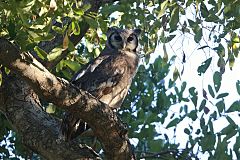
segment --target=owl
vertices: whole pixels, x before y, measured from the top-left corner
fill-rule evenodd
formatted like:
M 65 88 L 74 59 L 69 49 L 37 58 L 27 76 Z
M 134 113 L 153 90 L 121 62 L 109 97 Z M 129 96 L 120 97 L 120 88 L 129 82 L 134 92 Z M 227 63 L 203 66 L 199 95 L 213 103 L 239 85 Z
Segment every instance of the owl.
M 139 56 L 137 52 L 138 44 L 138 37 L 141 32 L 141 29 L 128 30 L 130 29 L 121 29 L 114 27 L 108 29 L 107 34 L 107 41 L 105 47 L 98 57 L 89 63 L 82 69 L 73 76 L 71 83 L 83 90 L 88 92 L 107 105 L 113 109 L 121 107 L 123 101 L 127 94 L 128 90 L 135 75 L 136 74 L 139 62 Z M 87 124 L 79 118 L 75 117 L 72 113 L 66 112 L 63 118 L 61 129 L 61 133 L 64 139 L 68 141 L 78 136 L 88 128 Z

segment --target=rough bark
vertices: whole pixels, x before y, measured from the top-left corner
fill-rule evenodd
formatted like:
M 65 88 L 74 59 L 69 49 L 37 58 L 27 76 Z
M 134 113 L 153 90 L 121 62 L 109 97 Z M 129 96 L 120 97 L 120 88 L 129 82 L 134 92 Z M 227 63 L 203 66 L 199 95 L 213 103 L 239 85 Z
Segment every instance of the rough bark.
M 60 160 L 69 159 L 100 159 L 98 155 L 90 148 L 84 145 L 79 144 L 74 141 L 67 143 L 58 139 L 58 132 L 60 124 L 60 121 L 43 111 L 37 95 L 33 91 L 27 84 L 18 77 L 12 75 L 4 78 L 4 82 L 0 89 L 0 111 L 4 113 L 8 120 L 12 125 L 16 132 L 21 135 L 22 141 L 23 144 L 42 156 L 47 159 L 56 159 Z
M 9 68 L 16 73 L 27 82 L 36 93 L 47 101 L 56 104 L 57 106 L 69 111 L 80 117 L 88 123 L 93 130 L 95 135 L 99 139 L 103 146 L 107 159 L 131 159 L 132 155 L 128 141 L 126 127 L 111 109 L 86 92 L 81 90 L 64 80 L 56 77 L 52 74 L 42 65 L 28 53 L 21 52 L 13 45 L 5 39 L 0 38 L 0 63 Z M 56 159 L 46 155 L 55 151 L 47 149 L 49 144 L 49 146 L 54 145 L 57 149 L 56 138 L 56 128 L 60 129 L 58 122 L 48 116 L 51 123 L 46 121 L 47 117 L 42 118 L 38 117 L 38 112 L 45 113 L 36 106 L 31 104 L 34 102 L 37 103 L 35 97 L 31 97 L 35 93 L 29 93 L 19 99 L 15 98 L 23 104 L 17 106 L 10 97 L 10 105 L 3 104 L 3 106 L 10 106 L 10 108 L 3 109 L 3 111 L 7 117 L 12 123 L 16 130 L 23 135 L 28 135 L 25 143 L 37 152 L 49 159 Z M 46 129 L 40 132 L 34 130 L 39 127 L 28 122 L 32 121 Z M 1 95 L 7 95 L 10 93 L 5 93 L 7 89 L 2 89 Z M 25 98 L 30 99 L 26 102 L 30 103 L 29 105 L 25 104 L 25 101 L 21 98 Z M 25 110 L 26 109 L 18 110 L 26 105 L 30 108 Z M 29 134 L 31 132 L 40 134 L 39 137 L 35 134 Z M 19 87 L 25 88 L 27 86 L 23 85 Z M 13 92 L 18 92 L 17 87 Z M 44 119 L 46 123 L 41 124 Z M 3 98 L 4 102 L 9 102 Z M 21 122 L 18 127 L 17 122 Z M 49 138 L 48 134 L 53 136 Z M 32 117 L 28 117 L 28 115 L 32 115 Z M 71 147 L 75 147 L 73 143 Z M 41 139 L 41 138 L 48 137 L 45 139 Z M 90 155 L 94 157 L 94 154 Z M 72 159 L 69 156 L 68 159 Z M 68 147 L 64 149 L 71 148 Z M 27 117 L 25 121 L 25 117 Z

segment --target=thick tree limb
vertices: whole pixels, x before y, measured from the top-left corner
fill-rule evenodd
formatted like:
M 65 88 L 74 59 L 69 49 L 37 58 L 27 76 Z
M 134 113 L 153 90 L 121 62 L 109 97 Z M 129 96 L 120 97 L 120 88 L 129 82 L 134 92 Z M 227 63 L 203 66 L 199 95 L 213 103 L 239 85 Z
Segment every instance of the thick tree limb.
M 53 75 L 46 69 L 35 59 L 28 53 L 21 53 L 18 49 L 5 39 L 0 38 L 0 63 L 6 66 L 23 78 L 33 89 L 35 92 L 49 102 L 51 102 L 62 108 L 67 110 L 75 114 L 75 116 L 79 116 L 89 124 L 98 138 L 102 144 L 105 152 L 108 159 L 131 159 L 132 154 L 130 148 L 126 131 L 126 128 L 117 117 L 115 113 L 108 107 L 104 104 L 99 101 L 88 93 L 80 90 L 71 84 L 64 80 L 56 77 Z
M 21 135 L 22 143 L 37 153 L 38 153 L 47 159 L 55 159 L 59 160 L 72 159 L 79 159 L 84 160 L 88 158 L 91 159 L 100 159 L 98 155 L 90 148 L 84 145 L 80 145 L 76 142 L 73 141 L 69 143 L 64 142 L 58 140 L 58 132 L 60 124 L 60 121 L 43 111 L 38 99 L 38 97 L 33 91 L 26 83 L 15 76 L 8 76 L 8 78 L 4 80 L 3 86 L 1 86 L 0 91 L 0 111 L 4 113 L 14 128 L 17 133 Z

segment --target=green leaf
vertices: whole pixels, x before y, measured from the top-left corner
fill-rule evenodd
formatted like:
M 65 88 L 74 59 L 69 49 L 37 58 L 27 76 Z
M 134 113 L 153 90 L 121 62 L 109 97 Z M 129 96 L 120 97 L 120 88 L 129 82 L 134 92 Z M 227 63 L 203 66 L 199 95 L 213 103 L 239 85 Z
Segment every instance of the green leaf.
M 64 76 L 64 79 L 65 77 L 68 81 L 69 80 L 73 77 L 72 76 L 69 71 L 63 70 L 61 71 Z
M 176 81 L 178 77 L 179 79 L 180 77 L 180 76 L 179 72 L 177 68 L 176 67 L 173 73 L 173 80 Z
M 16 32 L 16 28 L 15 23 L 14 23 L 11 21 L 10 21 L 7 27 L 6 27 L 8 31 L 9 35 L 11 38 L 12 39 L 14 39 L 15 38 L 17 33 Z
M 212 60 L 212 57 L 209 58 L 202 63 L 201 66 L 198 67 L 197 72 L 198 70 L 198 75 L 204 74 L 210 65 Z
M 191 87 L 190 89 L 189 87 L 189 92 L 191 96 L 192 97 L 190 97 L 195 107 L 197 106 L 198 94 L 198 93 L 195 87 Z
M 199 28 L 198 31 L 196 31 L 194 38 L 195 42 L 198 43 L 199 43 L 202 38 L 203 34 L 202 32 L 202 28 Z
M 222 100 L 218 102 L 217 101 L 216 106 L 217 108 L 219 113 L 222 113 L 225 109 L 225 105 L 224 100 Z
M 75 47 L 72 41 L 69 40 L 68 47 L 68 51 L 71 52 L 75 51 Z
M 216 137 L 214 133 L 208 132 L 202 137 L 201 136 L 200 145 L 202 148 L 203 152 L 210 150 L 213 150 L 216 142 Z
M 233 149 L 237 157 L 237 159 L 240 159 L 240 150 L 239 152 L 240 144 L 240 136 L 239 134 L 236 138 L 235 145 L 234 143 Z
M 50 41 L 54 39 L 54 35 L 50 34 L 49 34 L 45 36 L 41 36 L 34 39 L 36 42 L 45 41 Z
M 80 33 L 80 27 L 78 23 L 79 22 L 73 21 L 71 24 L 72 30 L 75 35 L 79 35 Z
M 216 98 L 218 99 L 223 98 L 229 95 L 229 93 L 221 93 L 223 94 L 219 94 Z
M 48 54 L 43 50 L 39 47 L 37 46 L 35 46 L 34 49 L 35 52 L 37 53 L 38 57 L 44 60 L 47 59 Z
M 179 123 L 180 119 L 178 118 L 173 119 L 171 122 L 170 120 L 169 124 L 165 127 L 168 128 L 175 126 Z
M 220 72 L 216 71 L 213 76 L 214 87 L 216 92 L 218 92 L 220 88 L 222 79 L 222 74 Z
M 221 131 L 221 135 L 227 135 L 235 130 L 237 126 L 236 124 L 229 124 L 229 125 L 222 129 Z
M 169 42 L 174 38 L 175 38 L 176 35 L 169 35 L 169 36 L 164 38 L 163 41 L 163 43 L 168 43 Z
M 187 127 L 186 129 L 185 127 L 184 132 L 185 133 L 188 135 L 190 135 L 191 132 L 190 131 Z
M 158 14 L 157 19 L 161 18 L 162 16 L 162 14 L 163 16 L 169 3 L 169 0 L 165 0 L 165 1 L 161 3 L 161 9 Z
M 239 79 L 236 83 L 236 86 L 238 94 L 240 95 L 240 81 Z
M 76 72 L 77 71 L 80 69 L 80 64 L 75 61 L 65 60 L 64 59 L 64 64 L 70 68 L 72 70 Z
M 206 99 L 203 99 L 201 103 L 199 108 L 199 112 L 201 112 L 206 106 Z
M 150 151 L 154 152 L 158 152 L 161 147 L 162 147 L 164 143 L 163 140 L 159 139 L 155 140 L 149 140 L 148 142 L 150 149 Z
M 187 82 L 184 81 L 181 86 L 181 92 L 184 92 L 185 88 L 186 90 Z
M 59 34 L 64 34 L 65 30 L 64 29 L 57 26 L 52 26 L 52 29 Z
M 190 118 L 194 121 L 198 118 L 197 113 L 195 110 L 192 110 L 188 115 L 189 119 Z
M 55 113 L 56 109 L 56 106 L 51 103 L 47 106 L 46 111 L 46 112 L 52 114 L 50 113 Z
M 169 23 L 171 30 L 173 31 L 177 29 L 177 24 L 179 21 L 179 6 L 176 6 L 173 10 L 171 14 L 171 17 Z
M 84 15 L 84 10 L 81 8 L 77 8 L 73 7 L 73 9 L 74 13 L 80 16 Z
M 89 24 L 89 26 L 95 29 L 97 29 L 98 28 L 98 24 L 93 18 L 88 16 L 84 16 L 85 21 Z
M 232 119 L 231 117 L 227 116 L 226 117 L 227 121 L 228 119 L 229 124 L 233 125 L 237 125 L 236 124 Z
M 233 102 L 233 103 L 226 112 L 226 113 L 233 112 L 237 111 L 240 112 L 240 101 L 237 101 Z
M 230 52 L 229 59 L 229 66 L 232 71 L 232 69 L 235 63 L 235 58 L 233 54 L 231 53 Z
M 201 2 L 200 8 L 201 14 L 203 18 L 207 18 L 209 14 L 209 12 L 205 4 L 203 3 L 205 2 Z
M 91 4 L 86 3 L 83 7 L 84 8 L 82 8 L 84 12 L 88 11 L 91 7 Z
M 54 60 L 55 59 L 60 56 L 62 52 L 62 48 L 55 48 L 47 55 L 47 59 L 50 61 Z
M 214 98 L 215 96 L 214 92 L 211 85 L 208 85 L 208 90 L 211 96 Z
M 163 50 L 164 54 L 163 61 L 167 63 L 168 61 L 168 56 L 165 43 L 163 45 Z

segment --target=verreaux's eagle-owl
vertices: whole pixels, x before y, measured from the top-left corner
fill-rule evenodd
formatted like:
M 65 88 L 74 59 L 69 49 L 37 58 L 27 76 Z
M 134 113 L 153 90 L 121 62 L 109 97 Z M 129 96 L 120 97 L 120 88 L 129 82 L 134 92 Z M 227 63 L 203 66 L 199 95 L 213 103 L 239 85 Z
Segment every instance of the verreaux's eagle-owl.
M 86 65 L 84 69 L 82 69 L 72 78 L 71 82 L 75 85 L 84 90 L 88 92 L 113 109 L 121 107 L 121 105 L 126 95 L 131 84 L 132 80 L 136 73 L 138 66 L 139 60 L 139 56 L 137 52 L 138 42 L 138 37 L 141 31 L 140 29 L 128 30 L 130 29 L 121 29 L 114 27 L 108 29 L 107 35 L 107 39 L 106 46 L 97 58 L 92 61 Z M 86 128 L 86 123 L 79 118 L 74 116 L 72 113 L 66 112 L 63 119 L 61 127 L 61 133 L 65 140 L 70 140 L 74 138 L 83 132 Z

